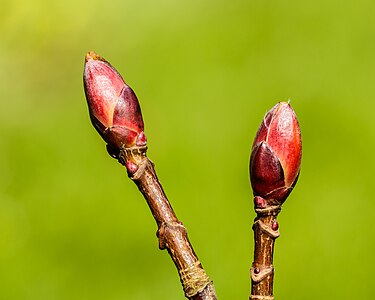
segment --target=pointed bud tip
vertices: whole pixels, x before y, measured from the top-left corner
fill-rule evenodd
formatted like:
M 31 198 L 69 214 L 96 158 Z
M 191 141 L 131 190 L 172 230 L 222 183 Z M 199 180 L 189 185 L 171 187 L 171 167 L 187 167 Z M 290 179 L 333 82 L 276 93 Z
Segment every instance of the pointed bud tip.
M 288 101 L 281 101 L 276 104 L 277 105 L 279 105 L 281 107 L 290 106 L 290 100 Z
M 85 58 L 85 62 L 92 61 L 90 60 L 95 60 L 106 61 L 103 58 L 93 51 L 89 51 L 86 55 Z
M 273 117 L 277 115 L 281 110 L 285 109 L 289 109 L 293 110 L 289 102 L 290 101 L 286 102 L 280 101 L 271 108 L 266 114 L 266 116 L 270 116 L 269 122 L 271 122 Z

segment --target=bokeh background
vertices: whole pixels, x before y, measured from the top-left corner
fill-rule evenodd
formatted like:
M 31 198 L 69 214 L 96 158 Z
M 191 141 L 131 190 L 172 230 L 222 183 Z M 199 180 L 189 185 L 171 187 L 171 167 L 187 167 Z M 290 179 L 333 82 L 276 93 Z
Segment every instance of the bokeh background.
M 373 277 L 375 246 L 375 205 L 373 193 L 375 125 L 375 2 L 368 0 L 299 1 L 263 0 L 204 0 L 174 1 L 170 0 L 82 1 L 2 0 L 0 16 L 0 299 L 60 300 L 107 299 L 184 299 L 175 268 L 166 252 L 158 250 L 155 223 L 144 200 L 119 164 L 106 154 L 105 145 L 90 124 L 82 84 L 83 61 L 86 51 L 95 50 L 116 66 L 136 92 L 141 102 L 149 144 L 149 156 L 156 164 L 158 174 L 178 216 L 186 226 L 195 249 L 214 283 L 220 299 L 249 299 L 249 272 L 253 251 L 252 221 L 254 217 L 248 174 L 249 151 L 256 131 L 264 115 L 276 102 L 290 99 L 300 121 L 303 137 L 303 161 L 300 179 L 279 217 L 281 237 L 277 240 L 275 258 L 275 294 L 278 299 L 361 299 L 373 297 Z

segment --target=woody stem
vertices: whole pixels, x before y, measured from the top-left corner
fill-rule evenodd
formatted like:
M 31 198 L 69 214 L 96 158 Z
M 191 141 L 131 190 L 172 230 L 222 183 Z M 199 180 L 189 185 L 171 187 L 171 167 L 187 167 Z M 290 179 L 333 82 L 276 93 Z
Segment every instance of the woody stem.
M 273 256 L 275 240 L 279 235 L 278 224 L 276 220 L 277 215 L 280 210 L 280 206 L 270 210 L 266 209 L 262 210 L 256 209 L 258 212 L 253 225 L 255 246 L 254 247 L 254 261 L 251 268 L 251 292 L 250 299 L 265 300 L 273 300 L 273 281 L 274 277 Z
M 119 162 L 127 167 L 129 179 L 132 179 L 146 200 L 158 227 L 157 235 L 159 239 L 159 247 L 161 250 L 166 249 L 171 257 L 179 273 L 180 278 L 186 298 L 193 300 L 215 300 L 217 299 L 213 285 L 202 266 L 188 238 L 186 229 L 183 224 L 179 221 L 172 208 L 159 181 L 154 168 L 154 164 L 147 158 L 146 153 L 147 147 L 136 147 L 132 148 L 125 148 L 120 151 Z

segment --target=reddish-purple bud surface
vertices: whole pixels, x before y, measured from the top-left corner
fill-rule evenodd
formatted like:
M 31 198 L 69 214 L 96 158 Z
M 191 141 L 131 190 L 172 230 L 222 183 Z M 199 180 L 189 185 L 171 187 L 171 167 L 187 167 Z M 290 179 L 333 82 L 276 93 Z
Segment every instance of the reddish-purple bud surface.
M 300 130 L 297 118 L 290 104 L 285 102 L 280 102 L 273 107 L 266 115 L 257 133 L 253 144 L 250 161 L 250 177 L 254 195 L 267 199 L 271 199 L 277 202 L 282 203 L 290 193 L 297 181 L 300 169 L 302 150 L 302 146 Z
M 258 208 L 262 209 L 266 208 L 267 204 L 267 202 L 264 198 L 257 196 L 255 196 L 254 199 L 254 204 L 256 208 Z
M 134 175 L 139 168 L 135 163 L 131 161 L 127 161 L 125 165 L 128 173 L 130 175 Z
M 272 230 L 276 231 L 277 230 L 279 229 L 279 225 L 276 219 L 274 219 L 271 226 Z
M 118 152 L 119 149 L 123 147 L 142 146 L 146 145 L 146 137 L 143 131 L 144 127 L 141 111 L 138 100 L 134 92 L 125 82 L 121 76 L 113 66 L 94 52 L 89 52 L 86 56 L 85 60 L 84 75 L 84 88 L 89 110 L 90 118 L 95 128 L 106 142 L 110 145 L 114 152 Z

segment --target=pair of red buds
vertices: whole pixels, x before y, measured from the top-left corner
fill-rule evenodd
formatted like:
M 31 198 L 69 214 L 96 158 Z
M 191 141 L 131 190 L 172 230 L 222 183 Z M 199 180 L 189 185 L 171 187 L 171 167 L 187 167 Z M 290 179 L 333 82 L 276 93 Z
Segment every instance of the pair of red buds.
M 302 148 L 300 130 L 295 113 L 288 103 L 282 102 L 276 105 L 266 114 L 254 140 L 250 161 L 250 175 L 254 196 L 266 201 L 270 200 L 279 204 L 283 202 L 292 190 L 298 178 L 300 168 Z M 116 157 L 121 149 L 125 148 L 146 146 L 146 139 L 141 111 L 137 98 L 133 91 L 125 82 L 119 73 L 105 60 L 93 52 L 89 52 L 86 56 L 84 74 L 84 86 L 91 120 L 95 128 L 107 143 L 112 155 Z M 262 207 L 265 202 L 260 201 L 257 206 Z

